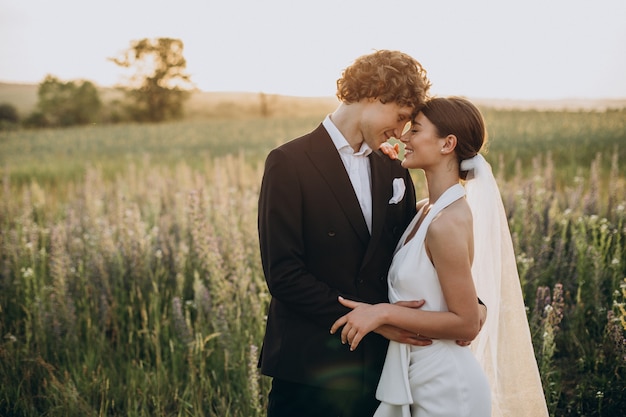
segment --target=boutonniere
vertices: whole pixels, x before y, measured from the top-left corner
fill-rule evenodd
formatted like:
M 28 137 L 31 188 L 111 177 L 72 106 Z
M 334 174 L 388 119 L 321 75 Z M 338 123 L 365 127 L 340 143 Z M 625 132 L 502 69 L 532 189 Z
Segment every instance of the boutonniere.
M 405 193 L 406 187 L 405 183 L 403 178 L 395 178 L 392 183 L 393 191 L 393 197 L 389 200 L 389 204 L 398 204 L 403 198 Z

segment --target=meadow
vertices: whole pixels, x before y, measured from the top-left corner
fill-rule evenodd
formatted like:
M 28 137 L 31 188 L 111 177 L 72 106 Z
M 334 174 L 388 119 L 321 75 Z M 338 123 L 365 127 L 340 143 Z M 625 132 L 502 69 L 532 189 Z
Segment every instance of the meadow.
M 262 417 L 270 380 L 259 375 L 256 367 L 269 297 L 260 264 L 256 224 L 256 206 L 265 155 L 271 148 L 318 125 L 324 112 L 292 116 L 248 117 L 202 118 L 156 125 L 111 125 L 52 130 L 0 132 L 0 362 L 0 416 L 183 416 Z M 484 107 L 491 141 L 486 155 L 498 179 L 513 238 L 535 351 L 551 416 L 617 416 L 626 408 L 626 172 L 620 165 L 626 161 L 626 108 L 597 111 L 500 110 Z M 415 171 L 418 197 L 425 194 L 422 177 Z

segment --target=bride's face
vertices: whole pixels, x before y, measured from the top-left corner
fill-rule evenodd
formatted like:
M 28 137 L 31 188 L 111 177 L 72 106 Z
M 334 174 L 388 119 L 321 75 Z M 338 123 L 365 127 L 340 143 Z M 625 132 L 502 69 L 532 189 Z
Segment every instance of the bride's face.
M 426 169 L 433 164 L 441 160 L 441 151 L 446 138 L 439 137 L 436 127 L 426 117 L 421 111 L 413 121 L 410 128 L 401 138 L 405 146 L 405 158 L 402 163 L 402 167 L 413 169 L 417 168 Z

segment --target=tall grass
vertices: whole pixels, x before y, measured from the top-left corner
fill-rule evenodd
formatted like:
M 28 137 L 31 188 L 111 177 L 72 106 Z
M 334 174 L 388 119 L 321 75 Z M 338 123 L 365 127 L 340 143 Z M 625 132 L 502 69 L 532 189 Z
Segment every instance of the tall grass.
M 150 166 L 105 182 L 98 170 L 88 170 L 83 181 L 77 184 L 58 215 L 47 216 L 44 196 L 33 183 L 18 195 L 2 195 L 2 308 L 0 361 L 0 414 L 5 415 L 160 415 L 196 415 L 251 416 L 251 408 L 260 409 L 262 382 L 249 370 L 250 354 L 255 353 L 263 332 L 266 297 L 256 241 L 255 214 L 259 172 L 240 157 L 223 157 L 195 172 L 183 163 L 171 170 Z
M 619 175 L 617 155 L 613 153 L 610 173 L 604 181 L 610 191 L 608 199 L 600 199 L 598 190 L 602 188 L 597 166 L 605 159 L 601 153 L 591 164 L 589 178 L 576 178 L 572 185 L 559 190 L 552 188 L 554 164 L 550 159 L 542 165 L 536 164 L 535 177 L 522 181 L 510 181 L 501 187 L 518 258 L 518 267 L 524 295 L 528 309 L 535 350 L 551 415 L 562 416 L 606 416 L 619 415 L 626 405 L 626 316 L 623 308 L 626 284 L 626 195 L 625 176 Z
M 318 124 L 320 118 L 300 120 L 260 119 L 232 122 L 196 122 L 151 126 L 119 126 L 1 134 L 0 151 L 3 170 L 0 204 L 0 416 L 263 416 L 269 380 L 259 376 L 256 366 L 269 298 L 260 265 L 256 228 L 256 205 L 264 155 L 269 148 Z M 550 412 L 554 416 L 618 416 L 626 406 L 626 177 L 622 168 L 625 134 L 623 113 L 552 113 L 486 112 L 493 141 L 488 156 L 497 175 L 513 236 L 535 349 Z M 569 123 L 592 126 L 578 135 Z M 416 176 L 419 195 L 425 193 L 420 177 Z M 47 171 L 36 171 L 39 163 L 48 164 Z M 537 131 L 553 139 L 537 140 Z

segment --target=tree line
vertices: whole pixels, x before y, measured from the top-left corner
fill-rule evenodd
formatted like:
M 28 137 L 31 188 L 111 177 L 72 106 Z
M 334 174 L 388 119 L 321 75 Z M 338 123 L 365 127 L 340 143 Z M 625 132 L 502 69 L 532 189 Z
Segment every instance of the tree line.
M 186 60 L 183 54 L 184 45 L 180 39 L 167 38 L 144 39 L 131 41 L 130 47 L 119 56 L 108 59 L 120 67 L 131 70 L 133 74 L 124 84 L 115 88 L 118 92 L 117 98 L 108 103 L 104 103 L 100 91 L 92 82 L 85 80 L 77 80 L 63 81 L 52 75 L 47 75 L 38 87 L 38 99 L 34 112 L 21 119 L 14 105 L 8 103 L 0 103 L 0 130 L 22 126 L 27 127 L 61 127 L 99 123 L 112 123 L 128 121 L 143 122 L 157 122 L 183 118 L 183 104 L 189 97 L 194 85 L 186 71 Z

